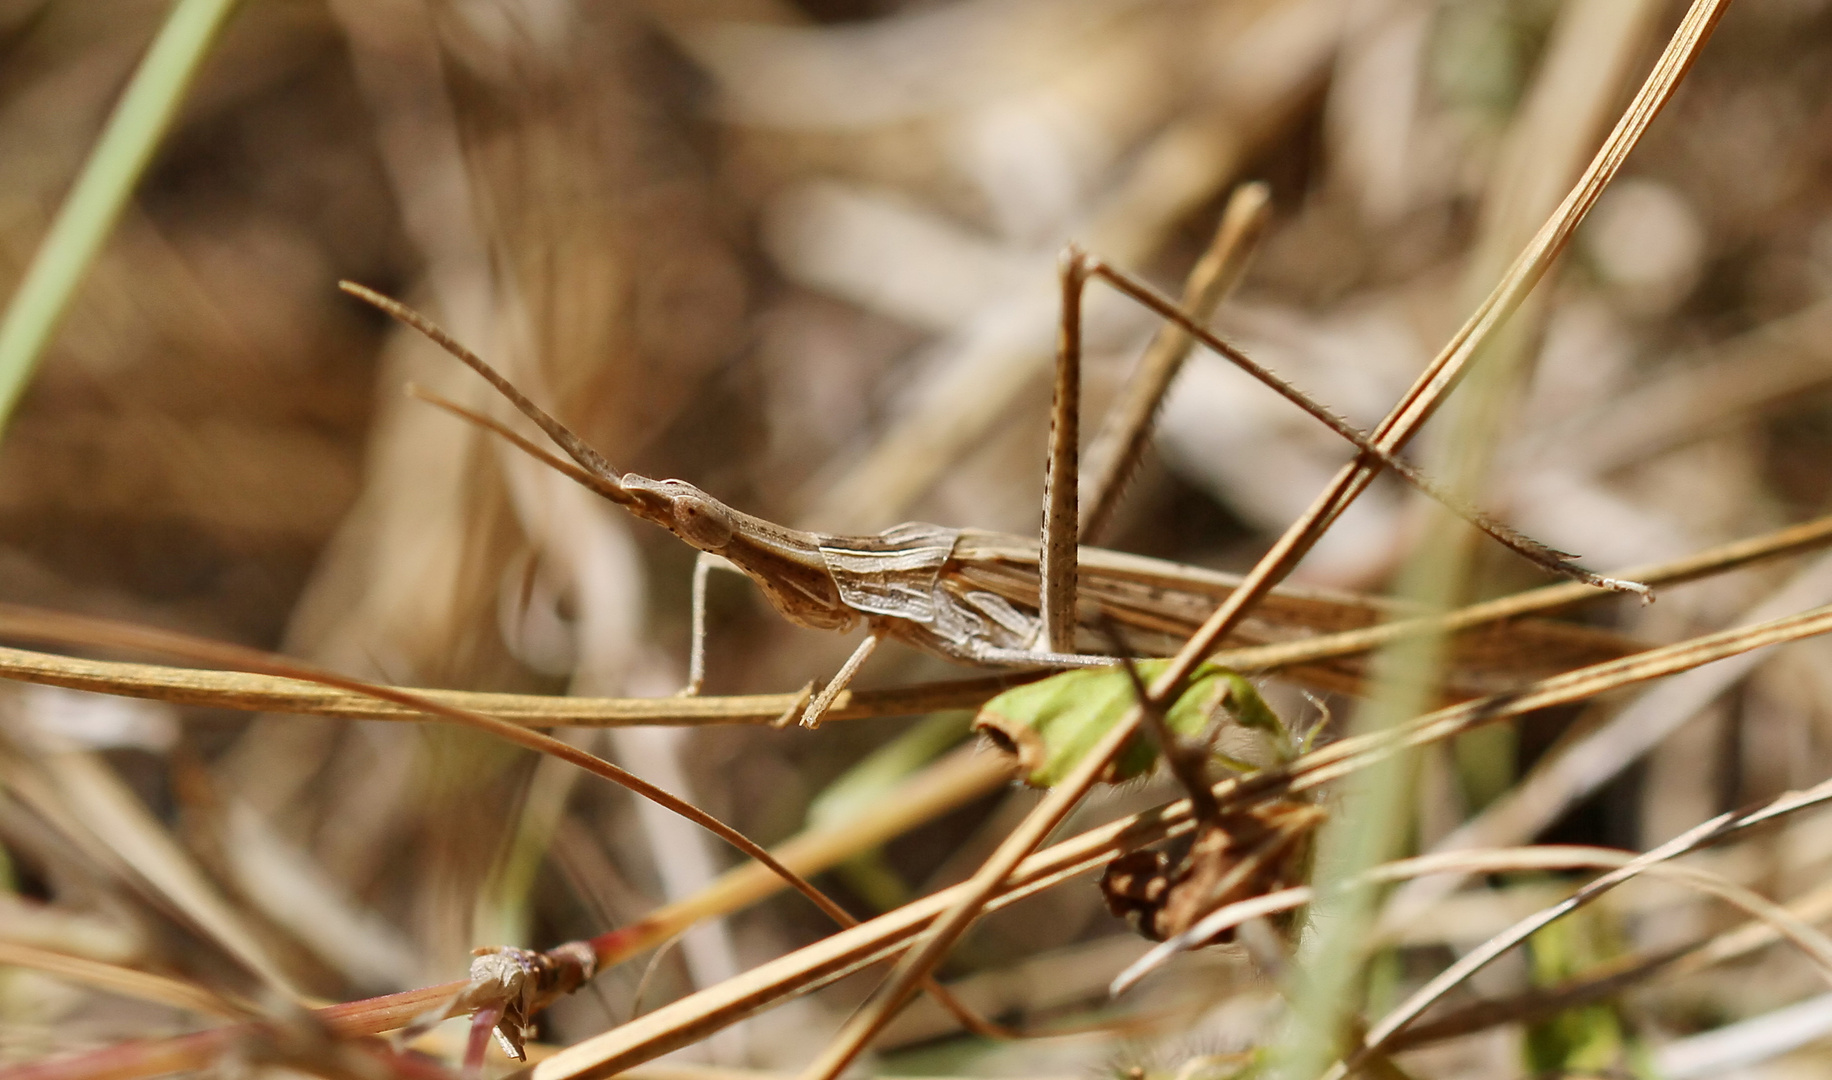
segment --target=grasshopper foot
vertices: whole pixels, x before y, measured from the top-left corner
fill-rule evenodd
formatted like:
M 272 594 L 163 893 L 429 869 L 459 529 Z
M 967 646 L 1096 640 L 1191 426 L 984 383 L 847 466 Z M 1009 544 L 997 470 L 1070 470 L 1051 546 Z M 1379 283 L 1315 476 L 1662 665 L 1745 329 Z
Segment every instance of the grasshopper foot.
M 779 730 L 788 727 L 800 717 L 805 725 L 806 721 L 805 711 L 813 704 L 816 680 L 810 679 L 802 686 L 788 706 L 770 724 L 771 728 Z

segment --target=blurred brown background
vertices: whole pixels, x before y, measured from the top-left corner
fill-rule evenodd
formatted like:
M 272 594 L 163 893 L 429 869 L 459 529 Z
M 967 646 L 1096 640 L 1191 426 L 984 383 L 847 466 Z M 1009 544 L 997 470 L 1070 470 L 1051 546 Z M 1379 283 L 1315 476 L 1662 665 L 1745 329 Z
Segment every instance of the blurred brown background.
M 824 531 L 870 531 L 907 518 L 1030 533 L 1038 514 L 1057 250 L 1070 239 L 1175 291 L 1236 182 L 1269 180 L 1275 220 L 1257 263 L 1216 324 L 1253 354 L 1364 426 L 1377 420 L 1563 195 L 1665 40 L 1680 6 L 1652 0 L 448 0 L 260 0 L 237 14 L 0 445 L 0 598 L 189 629 L 401 684 L 596 694 L 665 695 L 684 679 L 689 550 L 400 391 L 409 379 L 494 410 L 479 379 L 335 290 L 348 277 L 423 307 L 627 469 L 690 480 L 747 512 Z M 1695 70 L 1522 319 L 1481 503 L 1605 569 L 1667 557 L 1825 512 L 1832 469 L 1832 6 L 1820 0 L 1736 3 Z M 472 944 L 592 934 L 693 888 L 729 861 L 709 840 L 518 752 L 439 728 L 193 712 L 14 688 L 12 711 L 108 756 L 298 984 L 337 997 L 452 978 Z M 1184 373 L 1110 547 L 1241 570 L 1347 456 L 1326 432 L 1208 356 Z M 0 273 L 16 280 L 167 6 L 145 0 L 0 2 Z M 1808 642 L 1707 706 L 1586 813 L 1585 839 L 1655 843 L 1721 808 L 1823 777 L 1832 758 L 1832 651 Z M 804 732 L 631 730 L 582 738 L 767 842 L 798 829 L 810 797 L 903 722 L 868 722 Z M 67 948 L 233 981 L 232 971 L 156 905 L 133 900 L 10 796 L 0 827 L 15 890 L 92 921 L 57 923 Z M 786 627 L 744 585 L 715 577 L 709 692 L 787 691 L 834 669 L 852 643 Z M 1308 580 L 1378 592 L 1418 535 L 1418 509 L 1400 488 L 1376 487 L 1300 571 Z M 780 900 L 698 937 L 658 966 L 650 1006 L 821 933 L 814 916 Z M 174 1021 L 13 980 L 0 1003 L 9 1055 L 163 1030 Z M 1047 949 L 1093 948 L 1123 931 L 1080 885 L 976 936 L 958 971 L 995 968 Z M 893 874 L 911 890 L 958 876 L 1029 794 L 1012 794 L 945 820 L 891 849 Z M 1620 625 L 1656 641 L 1731 623 L 1787 578 L 1784 567 L 1675 591 Z M 1440 761 L 1420 829 L 1440 834 L 1513 777 L 1516 747 L 1491 745 Z M 1089 306 L 1091 407 L 1105 402 L 1154 327 L 1148 315 L 1104 293 Z M 802 1002 L 714 1048 L 726 1061 L 798 1061 L 846 996 Z M 554 1038 L 578 1037 L 628 1016 L 639 972 L 617 972 L 555 1013 Z M 897 653 L 873 661 L 868 683 L 955 675 L 937 662 Z M 1538 583 L 1532 570 L 1484 549 L 1484 591 Z M 1034 1052 L 1025 1068 L 1082 1067 L 1105 1051 Z M 1797 966 L 1763 977 L 1772 997 L 1798 991 Z M 1446 469 L 1443 438 L 1418 457 Z

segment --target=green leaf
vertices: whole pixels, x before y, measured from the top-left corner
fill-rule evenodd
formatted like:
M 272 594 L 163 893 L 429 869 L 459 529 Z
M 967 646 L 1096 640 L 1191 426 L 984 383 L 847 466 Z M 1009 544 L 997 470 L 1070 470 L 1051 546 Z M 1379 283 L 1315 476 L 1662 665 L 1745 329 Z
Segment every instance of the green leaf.
M 963 710 L 932 714 L 873 751 L 833 781 L 810 801 L 806 817 L 807 827 L 821 827 L 841 822 L 876 804 L 902 781 L 928 765 L 969 736 L 969 718 Z
M 947 752 L 969 735 L 969 715 L 962 710 L 932 714 L 871 753 L 833 781 L 810 802 L 806 816 L 807 828 L 821 828 L 838 824 L 881 802 L 897 785 Z M 833 867 L 853 891 L 877 910 L 888 911 L 910 900 L 910 887 L 900 878 L 881 848 L 872 848 Z
M 973 725 L 1018 757 L 1026 782 L 1033 786 L 1049 787 L 1063 779 L 1112 726 L 1120 721 L 1137 701 L 1132 682 L 1119 667 L 1069 671 L 1004 692 L 984 705 Z M 1238 724 L 1266 735 L 1281 758 L 1288 756 L 1291 742 L 1288 729 L 1245 678 L 1220 666 L 1205 664 L 1193 675 L 1185 691 L 1166 712 L 1167 727 L 1182 738 L 1202 735 L 1219 710 L 1225 710 Z M 1151 771 L 1160 751 L 1150 733 L 1140 732 L 1121 751 L 1102 778 L 1111 783 L 1123 782 Z M 1146 660 L 1137 663 L 1141 677 L 1149 683 L 1167 668 L 1169 660 Z M 1251 767 L 1229 761 L 1233 767 Z
M 165 132 L 169 129 L 203 60 L 239 0 L 176 0 L 159 32 L 136 71 L 0 319 L 0 429 L 4 425 L 92 263 L 106 241 Z
M 1615 1003 L 1603 1002 L 1569 1009 L 1547 1019 L 1527 1026 L 1523 1048 L 1528 1070 L 1537 1075 L 1576 1075 L 1623 1071 L 1630 1058 L 1629 1037 Z M 1528 942 L 1532 985 L 1544 989 L 1581 975 L 1622 951 L 1604 911 L 1584 908 L 1536 932 Z

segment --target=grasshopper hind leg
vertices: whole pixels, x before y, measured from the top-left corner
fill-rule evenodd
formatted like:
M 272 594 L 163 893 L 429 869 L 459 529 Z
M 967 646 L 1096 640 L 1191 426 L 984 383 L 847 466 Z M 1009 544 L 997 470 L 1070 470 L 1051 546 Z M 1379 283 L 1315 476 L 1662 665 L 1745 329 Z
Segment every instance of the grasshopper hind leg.
M 1050 440 L 1041 528 L 1039 609 L 1041 616 L 1036 648 L 1059 654 L 1074 653 L 1078 547 L 1078 456 L 1081 362 L 1081 302 L 1091 260 L 1073 244 L 1063 254 L 1061 264 L 1061 316 L 1052 406 Z
M 1122 397 L 1099 430 L 1090 449 L 1091 466 L 1088 490 L 1083 493 L 1078 449 L 1081 407 L 1082 307 L 1088 279 L 1102 273 L 1106 265 L 1071 244 L 1060 262 L 1060 321 L 1051 414 L 1051 433 L 1042 520 L 1040 601 L 1041 629 L 1032 647 L 1058 656 L 1075 654 L 1078 544 L 1095 541 L 1111 524 L 1119 497 L 1142 456 L 1158 407 L 1195 343 L 1181 327 L 1168 323 L 1153 340 Z M 1269 196 L 1265 184 L 1244 184 L 1233 193 L 1209 247 L 1186 283 L 1183 302 L 1203 321 L 1240 279 L 1267 219 Z

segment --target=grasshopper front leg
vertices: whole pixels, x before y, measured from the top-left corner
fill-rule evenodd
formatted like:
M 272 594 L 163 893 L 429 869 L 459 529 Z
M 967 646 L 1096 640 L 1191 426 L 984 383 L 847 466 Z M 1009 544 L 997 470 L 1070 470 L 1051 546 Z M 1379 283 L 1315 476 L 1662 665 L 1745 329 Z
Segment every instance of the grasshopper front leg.
M 706 669 L 707 615 L 707 592 L 710 573 L 714 570 L 722 570 L 743 576 L 742 571 L 722 557 L 703 551 L 696 557 L 691 586 L 691 634 L 688 682 L 675 696 L 687 697 L 698 696 L 703 690 Z M 814 728 L 876 647 L 881 637 L 875 631 L 866 637 L 834 676 L 816 695 L 812 680 L 802 691 L 803 707 L 792 706 L 776 723 L 780 727 L 799 715 L 800 726 Z
M 683 697 L 698 696 L 704 685 L 707 624 L 707 589 L 709 573 L 716 568 L 731 568 L 728 562 L 706 552 L 699 552 L 695 562 L 691 587 L 691 635 L 687 684 L 676 694 Z
M 688 681 L 676 696 L 696 696 L 701 693 L 705 679 L 707 628 L 707 592 L 709 575 L 714 569 L 743 574 L 726 559 L 708 552 L 700 552 L 695 562 L 691 590 L 691 636 Z M 798 710 L 793 707 L 776 723 L 782 724 L 798 714 L 800 725 L 810 729 L 818 727 L 821 719 L 873 652 L 882 636 L 875 630 L 868 634 L 832 678 L 815 694 L 812 681 L 804 690 L 806 706 Z

